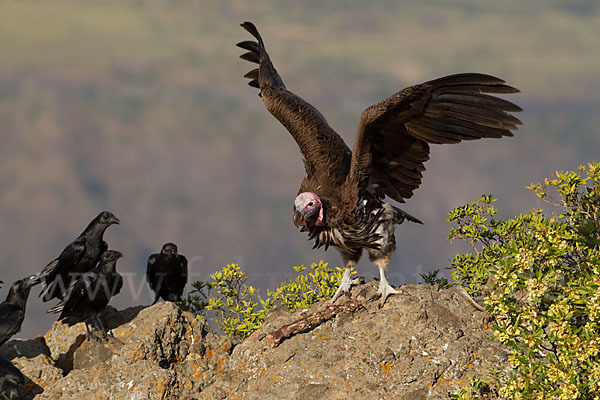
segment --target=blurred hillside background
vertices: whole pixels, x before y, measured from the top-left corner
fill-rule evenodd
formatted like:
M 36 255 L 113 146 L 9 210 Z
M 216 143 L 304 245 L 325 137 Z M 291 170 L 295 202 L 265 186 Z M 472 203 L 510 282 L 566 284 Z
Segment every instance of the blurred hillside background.
M 523 91 L 509 98 L 523 107 L 523 126 L 514 138 L 433 147 L 422 186 L 403 208 L 424 221 L 425 226 L 405 224 L 397 230 L 398 248 L 388 276 L 393 284 L 420 281 L 419 273 L 445 267 L 460 248 L 445 241 L 450 225 L 444 220 L 448 210 L 488 193 L 500 199 L 498 206 L 505 217 L 537 205 L 537 199 L 523 187 L 559 170 L 600 158 L 600 4 L 596 1 L 508 0 L 500 2 L 460 1 L 258 1 L 252 2 L 161 0 L 52 1 L 3 0 L 0 4 L 0 276 L 5 282 L 0 294 L 3 300 L 11 281 L 39 271 L 76 237 L 99 211 L 109 209 L 121 219 L 123 225 L 110 227 L 105 237 L 110 246 L 126 254 L 117 267 L 131 282 L 112 303 L 118 307 L 152 302 L 143 280 L 148 254 L 159 251 L 163 243 L 173 240 L 190 260 L 192 280 L 203 279 L 227 263 L 238 262 L 260 289 L 271 288 L 291 274 L 291 267 L 323 259 L 338 267 L 340 260 L 337 251 L 313 251 L 305 234 L 297 232 L 292 222 L 292 203 L 304 173 L 299 151 L 287 132 L 265 109 L 255 90 L 242 77 L 251 67 L 234 43 L 251 38 L 238 24 L 247 19 L 256 23 L 286 86 L 316 106 L 352 147 L 357 119 L 364 108 L 407 86 L 456 72 L 481 72 L 497 75 Z M 56 316 L 46 316 L 36 288 L 31 295 L 21 337 L 29 337 L 46 331 Z M 358 271 L 369 278 L 377 273 L 365 256 Z

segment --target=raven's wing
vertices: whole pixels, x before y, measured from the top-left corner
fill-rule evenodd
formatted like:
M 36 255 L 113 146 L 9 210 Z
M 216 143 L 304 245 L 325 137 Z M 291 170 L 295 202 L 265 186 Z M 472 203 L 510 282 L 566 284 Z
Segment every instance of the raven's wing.
M 78 307 L 82 303 L 88 299 L 87 293 L 96 293 L 96 289 L 95 287 L 99 276 L 96 268 L 84 274 L 77 280 L 73 283 L 69 290 L 61 307 L 58 305 L 48 310 L 48 312 L 61 312 L 61 313 L 58 319 L 60 320 L 66 317 Z
M 147 263 L 147 268 L 146 279 L 150 287 L 154 291 L 156 291 L 157 283 L 155 278 L 156 276 L 157 263 L 159 258 L 159 254 L 153 254 L 149 256 Z
M 14 335 L 20 330 L 21 324 L 24 318 L 24 311 L 19 307 L 12 304 L 0 304 L 0 346 L 10 339 Z
M 121 275 L 115 272 L 116 276 L 115 279 L 116 279 L 112 290 L 111 291 L 111 297 L 113 297 L 119 294 L 123 286 L 123 279 Z
M 177 294 L 180 298 L 186 285 L 188 280 L 188 262 L 186 257 L 182 255 L 178 256 L 180 270 L 180 274 L 179 278 L 177 282 Z
M 0 355 L 0 398 L 5 399 L 19 399 L 20 398 L 19 386 L 25 383 L 25 378 L 21 371 L 13 365 L 11 361 Z
M 63 308 L 64 308 L 65 304 L 69 298 L 75 287 L 81 278 L 81 277 L 78 279 L 72 280 L 68 288 L 66 288 L 65 293 L 62 300 L 54 306 L 50 308 L 45 312 L 49 313 L 57 313 L 62 312 Z
M 63 273 L 67 273 L 72 266 L 77 264 L 81 259 L 86 250 L 85 240 L 82 238 L 78 238 L 68 245 L 59 256 L 58 258 L 50 262 L 39 275 L 39 279 L 43 285 L 39 296 L 43 298 L 44 301 L 49 301 L 53 297 L 52 295 L 56 289 L 56 286 L 62 284 L 62 282 L 57 282 L 57 277 Z
M 182 255 L 179 255 L 179 261 L 182 279 L 187 283 L 188 279 L 188 262 L 186 257 Z
M 258 68 L 253 69 L 244 76 L 250 79 L 249 85 L 260 89 L 260 94 L 268 111 L 280 121 L 291 134 L 301 150 L 303 157 L 306 173 L 309 179 L 317 175 L 324 175 L 333 184 L 342 184 L 348 172 L 351 152 L 343 140 L 329 125 L 321 113 L 314 107 L 293 93 L 287 90 L 281 78 L 273 66 L 264 46 L 264 42 L 255 26 L 250 22 L 245 22 L 241 25 L 258 40 L 256 41 L 243 41 L 236 45 L 249 51 L 241 55 L 242 59 L 259 64 Z
M 387 196 L 399 202 L 411 197 L 420 184 L 425 161 L 429 160 L 429 144 L 457 143 L 463 140 L 473 140 L 486 137 L 497 138 L 511 135 L 521 121 L 507 112 L 518 112 L 522 109 L 513 103 L 483 93 L 515 93 L 519 90 L 504 84 L 504 80 L 484 74 L 468 73 L 448 76 L 407 88 L 368 108 L 362 113 L 359 123 L 347 185 L 354 189 L 350 191 L 358 199 L 362 190 L 369 190 L 380 198 Z

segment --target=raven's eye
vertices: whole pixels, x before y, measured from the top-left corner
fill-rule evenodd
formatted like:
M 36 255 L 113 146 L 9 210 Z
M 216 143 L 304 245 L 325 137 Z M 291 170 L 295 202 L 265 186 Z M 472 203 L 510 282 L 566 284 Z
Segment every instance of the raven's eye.
M 307 204 L 308 207 L 312 207 L 314 204 L 312 201 Z

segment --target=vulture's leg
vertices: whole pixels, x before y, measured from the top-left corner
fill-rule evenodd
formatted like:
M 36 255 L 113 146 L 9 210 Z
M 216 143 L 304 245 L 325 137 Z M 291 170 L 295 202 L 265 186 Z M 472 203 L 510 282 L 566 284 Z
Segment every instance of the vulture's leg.
M 389 295 L 401 293 L 389 284 L 386 278 L 385 274 L 391 261 L 392 255 L 396 248 L 395 239 L 395 225 L 403 222 L 404 217 L 399 210 L 388 204 L 383 204 L 384 214 L 377 231 L 381 238 L 378 242 L 380 248 L 369 250 L 369 256 L 374 265 L 379 269 L 380 277 L 379 286 L 375 295 L 370 298 L 374 300 L 380 299 L 379 308 L 383 307 Z
M 336 292 L 330 301 L 330 304 L 333 304 L 337 299 L 343 295 L 350 297 L 350 290 L 351 286 L 356 284 L 359 282 L 359 278 L 351 279 L 351 269 L 357 266 L 359 260 L 350 260 L 343 256 L 345 264 L 345 270 L 339 286 Z
M 400 292 L 392 287 L 388 282 L 385 276 L 385 272 L 389 266 L 390 258 L 386 258 L 378 259 L 373 261 L 374 265 L 379 269 L 380 274 L 380 278 L 378 290 L 375 295 L 372 296 L 370 300 L 375 300 L 380 299 L 379 307 L 382 308 L 386 301 L 388 296 L 395 294 L 399 294 Z

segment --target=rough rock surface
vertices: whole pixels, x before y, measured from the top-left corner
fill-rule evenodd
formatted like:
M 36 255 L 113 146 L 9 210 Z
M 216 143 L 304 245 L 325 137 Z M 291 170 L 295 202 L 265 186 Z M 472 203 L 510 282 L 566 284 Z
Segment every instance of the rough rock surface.
M 207 332 L 205 326 L 188 313 L 182 312 L 170 302 L 163 302 L 150 307 L 135 307 L 120 311 L 109 307 L 102 317 L 114 336 L 102 341 L 85 339 L 85 326 L 81 323 L 70 326 L 57 322 L 43 338 L 8 341 L 0 352 L 12 360 L 28 379 L 22 390 L 26 399 L 259 399 L 443 399 L 467 383 L 472 374 L 506 366 L 506 353 L 489 340 L 490 334 L 485 313 L 476 310 L 453 289 L 441 290 L 425 285 L 406 285 L 401 288 L 402 293 L 390 298 L 382 310 L 367 300 L 375 291 L 375 281 L 353 288 L 353 296 L 362 306 L 357 312 L 341 314 L 308 332 L 298 334 L 283 341 L 278 348 L 270 348 L 265 337 L 267 333 L 323 306 L 318 304 L 294 314 L 282 309 L 272 311 L 261 329 L 234 348 L 227 338 Z
M 507 354 L 490 341 L 490 331 L 486 314 L 477 310 L 453 289 L 439 291 L 428 285 L 406 285 L 401 288 L 402 293 L 389 298 L 383 309 L 378 309 L 377 302 L 364 301 L 375 293 L 376 283 L 372 281 L 353 289 L 353 296 L 363 304 L 364 308 L 352 314 L 342 314 L 309 332 L 297 335 L 285 341 L 278 348 L 270 348 L 265 337 L 269 332 L 296 319 L 302 311 L 293 316 L 284 311 L 271 313 L 262 328 L 234 349 L 225 376 L 199 395 L 200 399 L 382 399 L 447 399 L 449 394 L 464 386 L 474 373 L 481 373 L 494 368 L 503 369 L 507 364 Z

